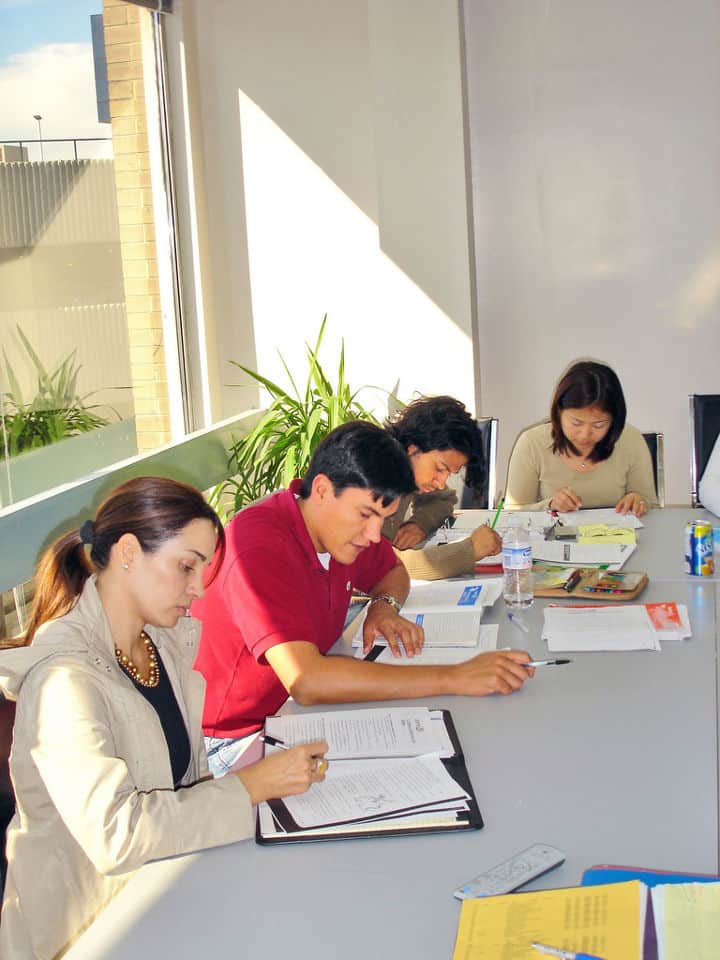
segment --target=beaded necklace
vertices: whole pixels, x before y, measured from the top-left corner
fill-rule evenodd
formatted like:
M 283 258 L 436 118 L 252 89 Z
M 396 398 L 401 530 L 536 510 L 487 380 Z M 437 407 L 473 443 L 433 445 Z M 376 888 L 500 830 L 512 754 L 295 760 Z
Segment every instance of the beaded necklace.
M 153 688 L 158 685 L 160 677 L 156 650 L 151 639 L 144 629 L 140 632 L 140 638 L 143 642 L 147 650 L 149 662 L 149 669 L 147 678 L 143 677 L 131 658 L 122 652 L 119 648 L 115 647 L 115 655 L 118 663 L 123 668 L 133 681 L 147 688 Z

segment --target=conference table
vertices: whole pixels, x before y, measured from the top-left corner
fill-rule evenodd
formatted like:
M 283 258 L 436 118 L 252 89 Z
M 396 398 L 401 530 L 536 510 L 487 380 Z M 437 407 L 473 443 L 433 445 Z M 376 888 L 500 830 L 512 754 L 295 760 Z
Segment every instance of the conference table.
M 718 674 L 717 649 L 720 581 L 683 574 L 682 534 L 686 520 L 700 512 L 667 507 L 648 516 L 628 568 L 648 571 L 651 579 L 641 601 L 675 601 L 688 606 L 693 635 L 688 641 L 665 641 L 661 652 L 574 653 L 571 666 L 540 668 L 522 690 L 510 696 L 430 698 L 419 703 L 451 709 L 485 825 L 482 830 L 438 835 L 406 836 L 260 847 L 250 840 L 142 867 L 65 957 L 69 960 L 133 960 L 139 956 L 177 960 L 205 954 L 212 957 L 271 958 L 289 956 L 319 960 L 383 958 L 451 958 L 460 906 L 451 893 L 458 885 L 538 841 L 564 849 L 566 862 L 527 888 L 577 885 L 586 867 L 604 863 L 715 873 L 719 864 L 718 801 Z M 545 601 L 537 600 L 524 617 L 529 628 L 527 636 L 508 621 L 502 599 L 485 614 L 485 621 L 499 623 L 499 646 L 524 647 L 536 658 L 548 654 L 540 635 Z M 332 653 L 350 654 L 347 636 L 339 641 Z

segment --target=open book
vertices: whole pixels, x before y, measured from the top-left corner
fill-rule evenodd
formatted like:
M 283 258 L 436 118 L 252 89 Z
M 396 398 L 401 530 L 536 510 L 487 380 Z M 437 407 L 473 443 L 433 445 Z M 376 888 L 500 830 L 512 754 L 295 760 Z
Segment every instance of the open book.
M 502 580 L 498 578 L 479 580 L 470 578 L 457 580 L 423 581 L 414 581 L 407 599 L 401 611 L 403 617 L 422 626 L 425 632 L 425 647 L 478 647 L 480 640 L 480 624 L 484 609 L 495 603 L 502 593 Z M 352 647 L 362 647 L 363 617 L 358 618 L 358 624 L 352 636 Z M 375 642 L 380 645 L 384 642 L 384 638 L 378 638 Z
M 483 826 L 452 720 L 448 711 L 431 711 L 426 708 L 378 708 L 268 717 L 265 732 L 288 745 L 323 738 L 329 743 L 327 776 L 322 783 L 313 784 L 305 794 L 259 805 L 256 838 L 259 843 L 287 842 L 369 835 L 476 829 Z

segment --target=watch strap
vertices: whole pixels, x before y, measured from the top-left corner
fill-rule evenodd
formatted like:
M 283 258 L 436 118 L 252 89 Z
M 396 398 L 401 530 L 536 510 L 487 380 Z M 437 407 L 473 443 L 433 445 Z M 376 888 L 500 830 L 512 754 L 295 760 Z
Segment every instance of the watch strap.
M 384 593 L 376 596 L 370 601 L 370 606 L 380 601 L 384 601 L 393 607 L 396 612 L 400 613 L 402 606 L 401 602 L 396 598 L 389 594 Z

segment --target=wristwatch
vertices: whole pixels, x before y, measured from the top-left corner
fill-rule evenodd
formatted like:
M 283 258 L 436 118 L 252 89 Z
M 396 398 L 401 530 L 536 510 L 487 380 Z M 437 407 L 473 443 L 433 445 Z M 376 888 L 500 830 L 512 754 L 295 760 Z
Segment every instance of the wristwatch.
M 392 606 L 397 613 L 400 613 L 402 606 L 401 602 L 398 599 L 391 595 L 383 593 L 374 597 L 370 602 L 370 606 L 379 601 L 383 601 Z

